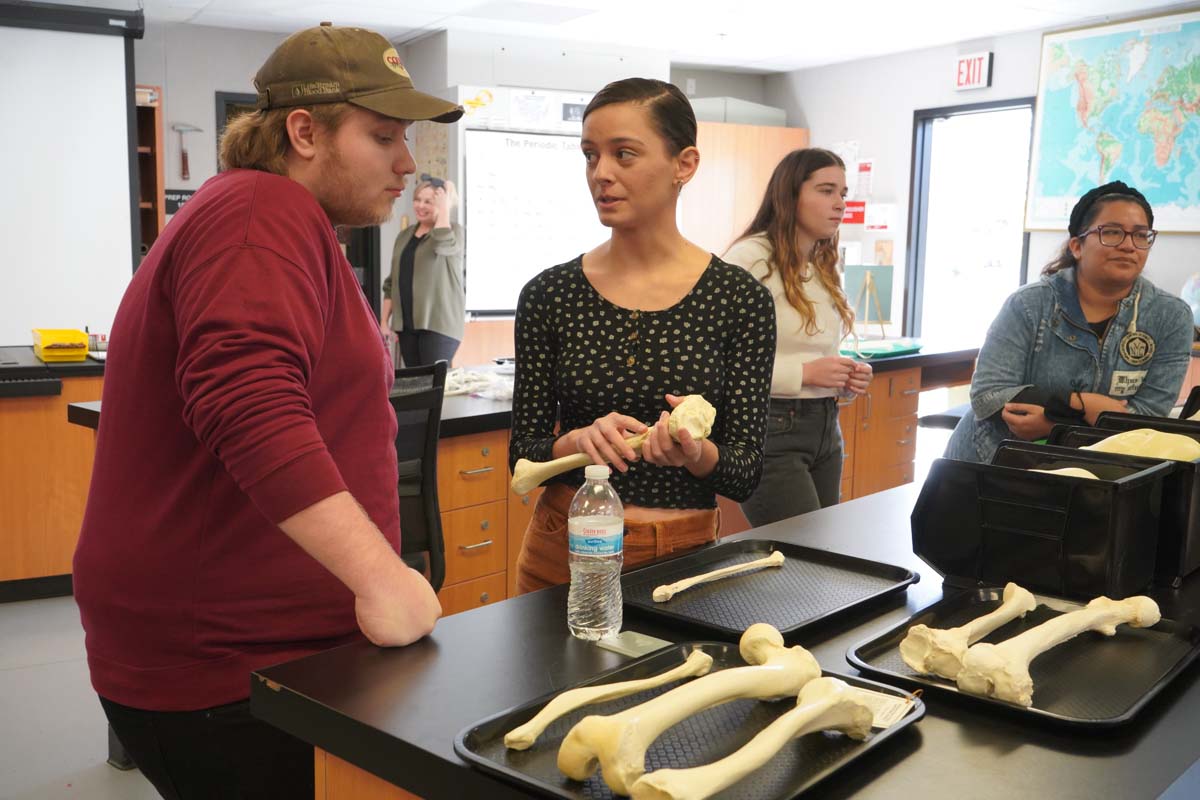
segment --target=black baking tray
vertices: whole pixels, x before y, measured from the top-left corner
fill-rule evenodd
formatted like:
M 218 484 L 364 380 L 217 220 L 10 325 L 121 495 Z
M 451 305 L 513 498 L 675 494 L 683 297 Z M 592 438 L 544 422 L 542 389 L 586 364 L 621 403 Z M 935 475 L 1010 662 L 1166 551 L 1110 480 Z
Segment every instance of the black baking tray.
M 1164 478 L 1156 572 L 1156 578 L 1177 588 L 1181 585 L 1182 579 L 1200 567 L 1200 461 L 1169 461 L 1173 466 L 1173 472 Z M 1055 425 L 1047 439 L 1050 444 L 1073 448 L 1078 448 L 1096 443 L 1115 434 L 1114 430 L 1079 426 Z M 1141 457 L 1125 456 L 1130 459 L 1138 459 L 1147 464 L 1157 460 Z M 1193 433 L 1193 439 L 1200 434 Z
M 1129 457 L 1005 440 L 999 447 L 991 464 L 935 459 L 911 515 L 914 552 L 943 576 L 946 582 L 962 588 L 999 585 L 1013 580 L 1032 591 L 1062 597 L 1090 599 L 1102 595 L 1119 598 L 1143 591 L 1154 580 L 1164 478 L 1175 469 L 1168 462 L 1135 463 Z M 1100 480 L 1035 473 L 1029 469 L 1054 469 L 1077 466 L 1092 471 Z
M 1000 606 L 1003 592 L 1001 588 L 980 588 L 953 593 L 921 611 L 902 624 L 852 646 L 845 655 L 850 664 L 866 674 L 955 695 L 973 703 L 1005 709 L 1021 716 L 1074 727 L 1100 729 L 1126 724 L 1200 654 L 1200 628 L 1165 619 L 1152 627 L 1140 629 L 1121 624 L 1113 638 L 1089 631 L 1042 654 L 1032 662 L 1030 672 L 1034 684 L 1033 705 L 1027 708 L 1000 700 L 960 692 L 953 681 L 914 672 L 902 659 L 898 647 L 911 625 L 922 624 L 942 629 L 957 627 Z M 1042 605 L 988 635 L 982 641 L 996 644 L 1081 605 L 1040 597 L 1054 604 L 1055 608 Z
M 532 747 L 524 751 L 507 750 L 502 741 L 505 733 L 533 717 L 558 691 L 481 720 L 460 732 L 455 741 L 455 752 L 472 766 L 545 796 L 578 800 L 616 797 L 604 783 L 599 771 L 584 783 L 568 779 L 557 769 L 557 752 L 569 729 L 586 715 L 616 713 L 682 685 L 682 681 L 626 697 L 578 709 L 552 723 Z M 857 742 L 841 735 L 810 735 L 791 741 L 769 763 L 714 797 L 727 799 L 766 800 L 794 797 L 857 760 L 924 716 L 924 704 L 908 692 L 863 678 L 823 672 L 854 686 L 913 700 L 908 714 L 888 729 L 873 729 L 865 741 Z M 779 716 L 796 705 L 794 698 L 777 701 L 737 700 L 700 712 L 664 732 L 647 751 L 647 772 L 662 768 L 685 768 L 710 763 L 734 752 Z M 714 657 L 711 672 L 746 665 L 734 643 L 692 642 L 674 645 L 567 688 L 647 678 L 680 665 L 693 650 L 700 649 Z
M 739 541 L 720 543 L 622 575 L 622 589 L 625 608 L 676 625 L 683 625 L 705 635 L 736 642 L 747 627 L 762 621 L 776 627 L 789 642 L 807 629 L 830 623 L 860 607 L 904 590 L 919 579 L 919 574 L 901 567 L 773 540 L 748 539 Z M 654 588 L 695 575 L 764 558 L 777 549 L 787 558 L 782 566 L 751 571 L 690 588 L 664 603 L 657 603 L 651 598 Z

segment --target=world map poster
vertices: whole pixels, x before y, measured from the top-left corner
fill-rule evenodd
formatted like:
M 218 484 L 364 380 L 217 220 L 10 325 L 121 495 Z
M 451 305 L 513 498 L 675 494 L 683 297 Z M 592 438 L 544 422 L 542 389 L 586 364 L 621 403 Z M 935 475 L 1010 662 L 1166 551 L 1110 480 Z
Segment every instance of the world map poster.
M 1155 210 L 1155 228 L 1161 231 L 1200 232 L 1200 12 L 1190 12 L 1047 35 L 1043 38 L 1026 217 L 1027 229 L 1065 230 L 1070 210 L 1080 195 L 1103 182 L 1120 180 L 1142 191 Z

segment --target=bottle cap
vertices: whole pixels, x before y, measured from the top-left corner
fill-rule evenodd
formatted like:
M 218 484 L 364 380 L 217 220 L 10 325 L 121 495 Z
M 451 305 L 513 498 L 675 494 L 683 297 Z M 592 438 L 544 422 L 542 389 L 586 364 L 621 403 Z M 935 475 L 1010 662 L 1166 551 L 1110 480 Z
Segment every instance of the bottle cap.
M 610 477 L 610 468 L 606 465 L 588 465 L 585 469 L 585 479 L 605 480 Z

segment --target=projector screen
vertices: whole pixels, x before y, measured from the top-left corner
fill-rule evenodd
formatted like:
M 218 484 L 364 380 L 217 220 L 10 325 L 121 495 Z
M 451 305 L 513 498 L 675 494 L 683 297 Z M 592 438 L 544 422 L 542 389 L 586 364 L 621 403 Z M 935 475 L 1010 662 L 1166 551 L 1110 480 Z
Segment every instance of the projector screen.
M 480 130 L 465 131 L 464 225 L 466 229 L 466 305 L 468 311 L 510 313 L 515 310 L 520 290 L 527 281 L 546 268 L 568 261 L 609 238 L 609 230 L 600 224 L 587 187 L 579 136 Z
M 0 26 L 0 108 L 6 109 L 0 137 L 0 222 L 0 346 L 32 344 L 31 328 L 84 328 L 107 333 L 133 269 L 128 117 L 130 101 L 126 83 L 126 38 L 119 36 Z

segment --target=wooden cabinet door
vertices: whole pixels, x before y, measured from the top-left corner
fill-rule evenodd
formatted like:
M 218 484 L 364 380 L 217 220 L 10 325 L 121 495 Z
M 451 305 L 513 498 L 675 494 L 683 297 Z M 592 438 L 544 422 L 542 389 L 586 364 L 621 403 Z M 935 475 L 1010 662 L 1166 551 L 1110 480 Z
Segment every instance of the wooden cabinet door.
M 70 574 L 86 504 L 95 452 L 95 431 L 67 422 L 67 404 L 96 400 L 102 396 L 102 376 L 63 378 L 61 396 L 0 398 L 0 581 L 27 579 Z
M 443 617 L 471 610 L 506 599 L 507 595 L 504 572 L 494 574 L 444 587 L 438 595 L 443 609 Z
M 761 201 L 771 174 L 782 157 L 793 150 L 807 146 L 809 138 L 807 129 L 708 122 L 698 124 L 697 146 L 701 153 L 701 166 L 680 197 L 680 231 L 690 240 L 720 256 L 750 222 Z
M 505 570 L 507 562 L 507 503 L 502 500 L 442 513 L 446 569 L 445 584 L 449 585 Z
M 443 511 L 505 499 L 508 493 L 507 442 L 507 430 L 448 438 L 439 443 L 438 456 L 438 488 L 439 504 Z

